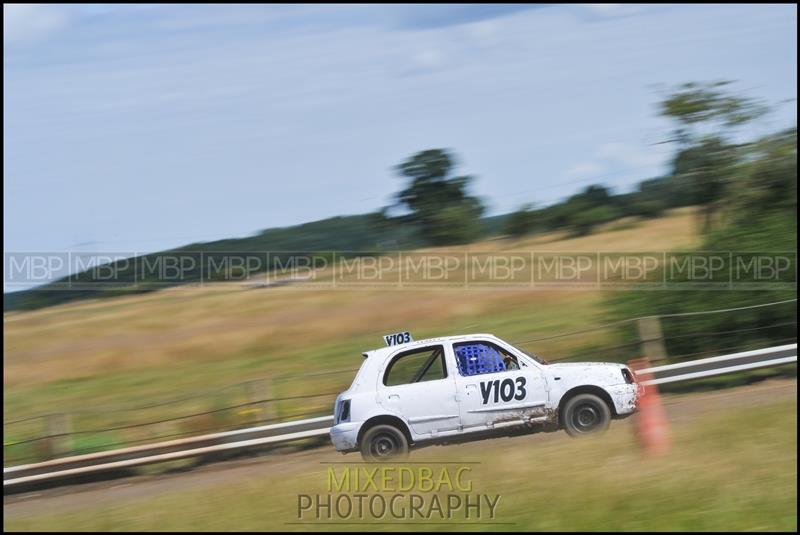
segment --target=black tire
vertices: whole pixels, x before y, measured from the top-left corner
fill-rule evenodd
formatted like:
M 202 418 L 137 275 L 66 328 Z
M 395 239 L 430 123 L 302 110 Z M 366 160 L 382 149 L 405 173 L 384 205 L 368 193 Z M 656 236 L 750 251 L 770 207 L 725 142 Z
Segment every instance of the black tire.
M 408 457 L 409 449 L 408 441 L 404 433 L 397 428 L 391 425 L 377 425 L 368 429 L 364 434 L 361 440 L 360 449 L 363 460 L 369 462 L 383 462 L 404 459 Z
M 564 406 L 562 417 L 562 424 L 567 433 L 572 437 L 583 437 L 589 435 L 601 433 L 608 429 L 611 419 L 611 410 L 605 401 L 596 395 L 587 393 L 577 395 L 569 399 Z

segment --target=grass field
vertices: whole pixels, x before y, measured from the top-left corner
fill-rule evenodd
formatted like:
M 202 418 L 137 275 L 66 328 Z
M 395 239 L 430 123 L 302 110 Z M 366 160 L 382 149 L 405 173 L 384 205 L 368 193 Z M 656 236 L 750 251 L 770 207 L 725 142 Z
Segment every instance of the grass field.
M 500 495 L 494 520 L 484 514 L 480 521 L 504 524 L 467 526 L 453 522 L 464 521 L 463 514 L 452 521 L 420 526 L 430 530 L 471 529 L 601 531 L 727 531 L 795 531 L 797 527 L 796 445 L 797 441 L 796 382 L 774 401 L 772 391 L 755 402 L 734 392 L 682 396 L 687 401 L 670 408 L 671 412 L 672 451 L 662 458 L 644 458 L 637 448 L 630 422 L 616 423 L 606 436 L 585 440 L 570 440 L 561 433 L 487 441 L 419 451 L 411 459 L 423 465 L 436 461 L 476 461 L 469 478 L 472 494 Z M 150 491 L 132 484 L 129 496 L 104 499 L 98 504 L 78 493 L 67 496 L 55 511 L 36 509 L 36 500 L 4 516 L 6 530 L 298 530 L 408 530 L 413 522 L 338 525 L 302 518 L 313 523 L 297 525 L 297 494 L 327 494 L 326 465 L 319 462 L 345 459 L 326 449 L 288 457 L 284 461 L 260 468 L 255 464 L 237 477 L 186 475 L 177 477 L 175 487 L 153 485 Z M 114 492 L 124 496 L 125 488 Z
M 471 332 L 491 332 L 510 341 L 546 336 L 604 322 L 603 296 L 597 289 L 421 288 L 388 289 L 370 288 L 310 289 L 301 285 L 249 291 L 237 283 L 221 283 L 198 287 L 179 287 L 146 294 L 68 304 L 35 311 L 4 314 L 4 422 L 51 413 L 70 413 L 73 430 L 85 430 L 172 417 L 246 402 L 253 394 L 244 381 L 268 379 L 269 398 L 339 391 L 352 380 L 352 372 L 311 377 L 307 374 L 358 367 L 362 351 L 382 345 L 381 334 L 409 329 L 417 338 Z M 679 209 L 660 219 L 612 225 L 590 236 L 570 239 L 555 233 L 521 240 L 492 240 L 448 251 L 538 251 L 559 252 L 671 250 L 694 247 L 698 241 L 692 209 Z M 239 411 L 171 424 L 75 438 L 85 448 L 103 448 L 118 442 L 189 433 L 241 424 L 259 418 L 258 412 Z M 556 358 L 619 342 L 618 331 L 597 331 L 584 336 L 554 339 L 525 347 L 548 358 Z M 6 445 L 45 433 L 45 420 L 39 419 L 6 426 Z M 330 410 L 331 396 L 301 403 L 304 410 Z M 301 408 L 297 402 L 287 401 L 273 407 L 281 417 L 293 415 Z M 43 443 L 23 446 L 28 457 L 42 456 Z M 162 400 L 188 397 L 179 403 L 161 404 Z M 151 404 L 151 409 L 126 410 Z

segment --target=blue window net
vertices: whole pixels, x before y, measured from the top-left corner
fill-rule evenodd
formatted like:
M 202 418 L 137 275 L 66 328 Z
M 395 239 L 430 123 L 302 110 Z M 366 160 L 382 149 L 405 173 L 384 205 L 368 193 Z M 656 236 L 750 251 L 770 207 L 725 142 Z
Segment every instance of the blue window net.
M 505 371 L 505 366 L 502 357 L 498 351 L 491 346 L 484 344 L 467 344 L 455 346 L 455 350 L 459 371 L 462 376 L 470 376 L 496 372 Z

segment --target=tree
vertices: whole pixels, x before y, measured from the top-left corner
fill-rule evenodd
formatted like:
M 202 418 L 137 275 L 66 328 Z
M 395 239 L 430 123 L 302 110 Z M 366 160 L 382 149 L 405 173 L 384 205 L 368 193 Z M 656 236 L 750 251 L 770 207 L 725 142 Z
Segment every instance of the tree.
M 654 199 L 636 199 L 628 209 L 628 212 L 633 215 L 643 218 L 655 218 L 661 216 L 666 208 L 666 204 L 664 202 Z
M 753 164 L 741 167 L 739 177 L 729 190 L 726 204 L 737 220 L 747 220 L 756 212 L 787 209 L 797 216 L 797 131 L 795 127 L 766 137 L 750 145 L 746 159 Z
M 707 136 L 726 137 L 734 133 L 737 128 L 762 116 L 768 112 L 769 108 L 758 101 L 750 98 L 726 93 L 723 88 L 734 82 L 727 80 L 711 82 L 690 82 L 679 85 L 670 95 L 659 103 L 661 115 L 675 120 L 677 124 L 672 141 L 676 141 L 686 146 L 694 143 L 698 138 Z
M 788 300 L 796 296 L 796 255 L 784 253 L 797 250 L 797 146 L 796 127 L 746 142 L 734 129 L 762 115 L 766 108 L 751 100 L 722 94 L 719 84 L 688 84 L 661 104 L 663 113 L 679 123 L 672 140 L 680 145 L 673 163 L 674 176 L 667 181 L 642 183 L 640 190 L 642 194 L 655 188 L 663 193 L 675 186 L 689 191 L 695 201 L 710 207 L 706 212 L 705 232 L 696 251 L 716 251 L 723 259 L 716 276 L 723 283 L 717 287 L 696 287 L 689 291 L 641 292 L 631 291 L 614 293 L 609 297 L 612 313 L 619 318 L 668 314 L 673 316 L 662 320 L 668 353 L 675 355 L 741 351 L 785 343 L 797 336 L 797 312 L 795 303 L 789 302 L 776 306 L 740 309 L 744 306 Z M 776 255 L 789 264 L 781 271 L 775 270 L 766 281 L 759 269 L 746 270 L 739 262 L 740 255 L 754 254 L 767 259 Z M 658 268 L 671 284 L 694 283 L 691 271 L 673 273 L 666 264 Z M 683 316 L 679 313 L 705 311 L 714 309 L 735 309 L 726 313 Z M 721 224 L 710 225 L 710 215 L 716 212 L 725 216 Z M 730 381 L 741 380 L 732 374 Z
M 466 243 L 476 238 L 480 231 L 479 220 L 485 209 L 478 198 L 468 195 L 467 188 L 472 180 L 471 176 L 450 176 L 455 164 L 453 156 L 445 149 L 432 149 L 417 153 L 396 167 L 398 173 L 409 180 L 408 186 L 397 194 L 397 203 L 410 211 L 405 219 L 418 225 L 425 240 L 434 245 Z
M 696 144 L 678 152 L 673 161 L 673 174 L 686 179 L 689 187 L 689 194 L 693 203 L 702 207 L 703 223 L 703 232 L 711 231 L 713 219 L 719 208 L 721 200 L 724 198 L 728 184 L 734 173 L 734 167 L 738 160 L 736 147 L 726 144 L 720 137 L 707 137 L 700 140 Z
M 673 176 L 686 179 L 690 186 L 690 192 L 693 202 L 703 207 L 703 232 L 711 230 L 713 219 L 718 210 L 736 166 L 743 156 L 742 145 L 735 141 L 738 127 L 757 119 L 768 111 L 767 107 L 752 99 L 727 93 L 724 88 L 731 81 L 718 81 L 707 83 L 692 82 L 680 85 L 660 103 L 660 114 L 673 120 L 677 124 L 669 141 L 678 143 L 678 151 L 673 160 Z
M 680 206 L 684 206 L 693 202 L 688 197 L 685 185 L 686 180 L 681 180 L 672 176 L 666 176 L 645 180 L 639 183 L 637 192 L 635 192 L 635 203 L 643 201 L 654 201 L 666 208 L 672 208 Z
M 515 238 L 521 237 L 529 233 L 533 230 L 538 218 L 537 213 L 533 208 L 531 204 L 525 204 L 518 210 L 512 213 L 509 217 L 506 223 L 506 232 L 511 236 Z
M 594 184 L 589 186 L 582 192 L 578 196 L 584 199 L 593 205 L 604 205 L 610 203 L 610 193 L 607 187 L 600 184 Z
M 619 210 L 612 205 L 612 197 L 608 188 L 599 184 L 594 184 L 587 187 L 581 192 L 571 196 L 562 206 L 553 212 L 551 221 L 557 226 L 571 226 L 576 235 L 588 235 L 596 225 L 610 221 L 621 216 Z
M 575 212 L 572 220 L 572 224 L 574 231 L 577 236 L 582 236 L 590 234 L 594 227 L 601 224 L 609 222 L 620 217 L 619 211 L 612 206 L 604 205 L 591 206 L 587 203 L 584 208 Z

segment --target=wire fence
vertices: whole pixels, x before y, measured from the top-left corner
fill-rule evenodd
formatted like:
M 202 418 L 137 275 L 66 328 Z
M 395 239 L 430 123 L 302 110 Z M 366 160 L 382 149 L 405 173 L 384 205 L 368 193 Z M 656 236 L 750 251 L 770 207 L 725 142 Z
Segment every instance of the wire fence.
M 50 421 L 65 414 L 42 414 L 4 421 L 4 436 L 9 437 L 15 425 L 26 428 L 28 433 L 16 439 L 7 439 L 4 443 L 4 463 L 16 464 L 61 456 L 87 453 L 159 441 L 233 430 L 297 418 L 306 418 L 330 414 L 335 396 L 345 388 L 358 367 L 315 372 L 276 375 L 269 379 L 256 379 L 145 404 L 82 408 L 69 412 L 69 424 L 52 426 Z M 525 347 L 566 338 L 594 337 L 600 331 L 608 331 L 617 342 L 598 346 L 590 341 L 573 343 L 571 350 L 560 354 L 547 354 L 546 361 L 553 362 L 606 359 L 623 362 L 642 355 L 644 342 L 634 328 L 640 320 L 651 319 L 657 316 L 643 316 L 553 335 L 514 341 L 514 345 Z M 766 325 L 740 326 L 735 328 L 661 334 L 659 342 L 666 348 L 683 340 L 701 338 L 731 341 L 729 345 L 711 344 L 702 351 L 668 352 L 669 362 L 678 362 L 721 353 L 752 349 L 753 339 L 745 337 L 734 342 L 735 335 L 766 333 L 765 340 L 774 345 L 796 342 L 796 317 L 794 321 L 778 321 Z M 188 402 L 200 402 L 212 408 L 146 420 L 121 422 L 118 415 L 125 413 L 140 413 Z M 688 318 L 797 303 L 795 298 L 776 302 L 726 309 L 662 315 L 656 318 Z M 290 385 L 293 379 L 303 379 L 305 392 L 276 396 L 271 388 L 266 389 L 269 395 L 257 395 L 255 385 L 285 381 Z M 310 378 L 330 378 L 342 375 L 326 388 L 310 384 Z M 793 336 L 776 336 L 792 327 Z M 293 403 L 300 400 L 313 402 L 300 405 Z M 100 425 L 105 418 L 114 423 Z M 40 420 L 44 422 L 45 432 L 41 432 Z

